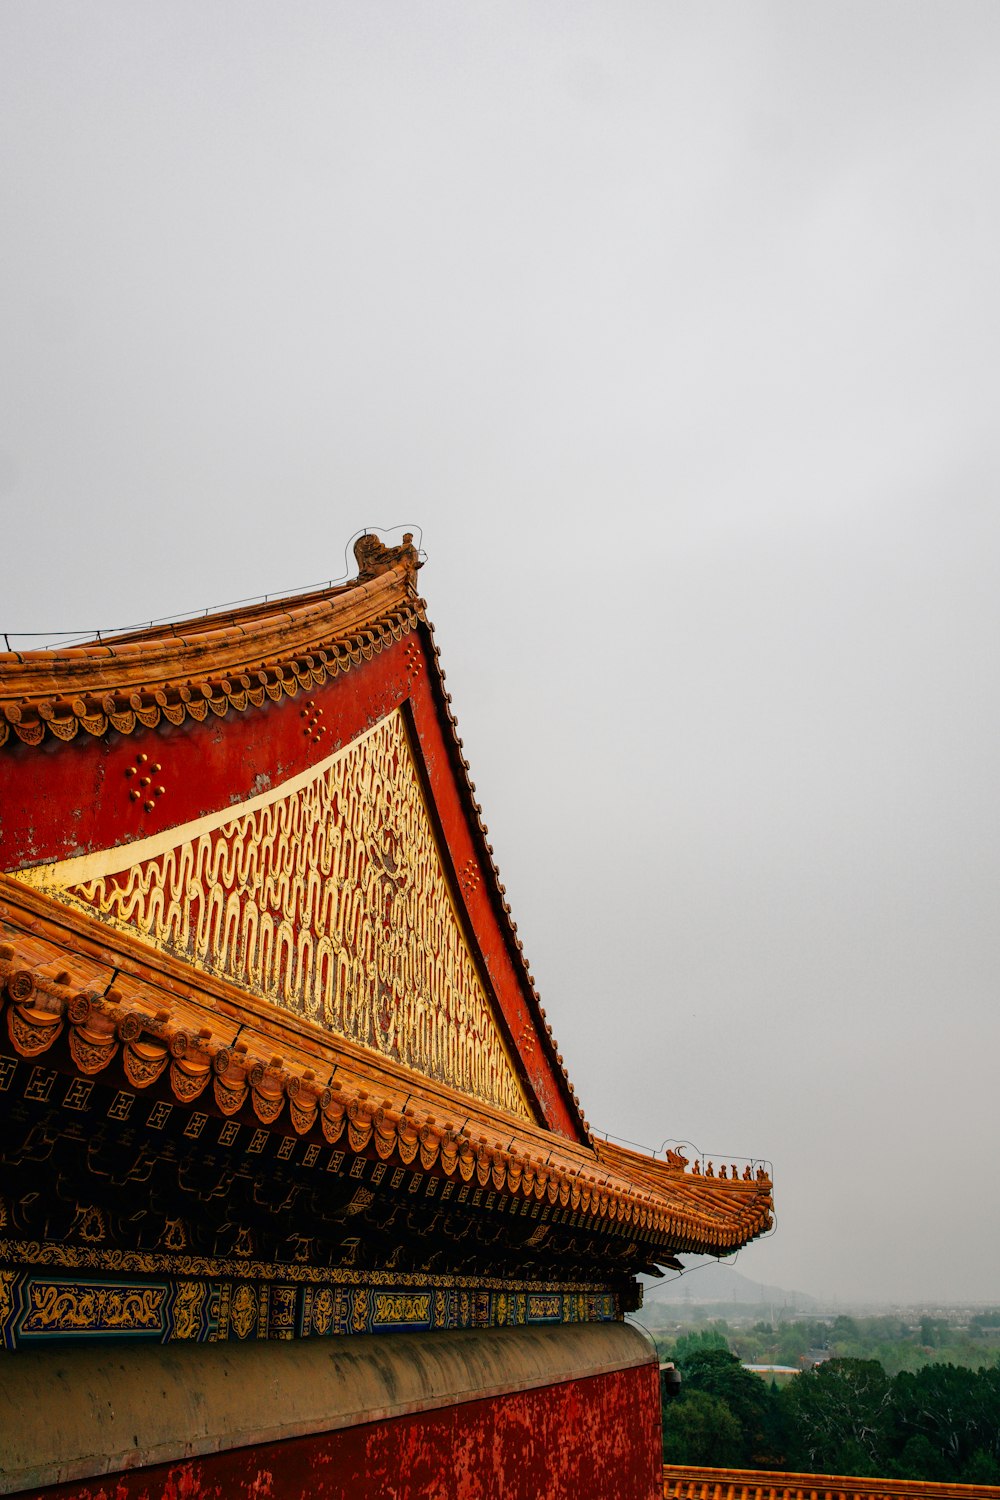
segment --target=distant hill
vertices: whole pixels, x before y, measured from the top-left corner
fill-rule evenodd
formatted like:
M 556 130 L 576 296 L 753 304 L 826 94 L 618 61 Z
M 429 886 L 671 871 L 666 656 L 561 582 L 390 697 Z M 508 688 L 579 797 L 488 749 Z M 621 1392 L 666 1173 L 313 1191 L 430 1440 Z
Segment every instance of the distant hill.
M 820 1308 L 819 1300 L 804 1293 L 750 1280 L 726 1263 L 707 1258 L 687 1268 L 683 1275 L 667 1275 L 663 1281 L 644 1278 L 644 1305 L 640 1316 L 647 1321 L 657 1308 L 669 1308 L 672 1318 L 682 1314 L 685 1307 L 728 1306 L 759 1307 L 769 1318 L 772 1306 L 776 1315 L 781 1311 L 806 1312 Z

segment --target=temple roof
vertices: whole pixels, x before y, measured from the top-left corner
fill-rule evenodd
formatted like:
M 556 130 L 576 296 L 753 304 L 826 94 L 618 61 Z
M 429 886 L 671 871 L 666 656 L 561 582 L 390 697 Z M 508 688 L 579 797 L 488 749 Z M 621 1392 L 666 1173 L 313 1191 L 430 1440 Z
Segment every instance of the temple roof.
M 424 602 L 416 593 L 417 556 L 409 538 L 397 549 L 365 536 L 356 549 L 360 575 L 355 583 L 57 650 L 0 655 L 0 762 L 5 808 L 0 840 L 0 984 L 7 990 L 7 1033 L 22 1056 L 49 1055 L 85 1075 L 123 1067 L 133 1088 L 169 1084 L 178 1103 L 211 1096 L 223 1114 L 249 1110 L 268 1127 L 320 1132 L 329 1143 L 346 1129 L 351 1149 L 405 1154 L 418 1144 L 426 1170 L 467 1174 L 570 1204 L 588 1221 L 631 1225 L 650 1261 L 682 1251 L 724 1254 L 770 1226 L 770 1182 L 762 1172 L 745 1179 L 697 1176 L 679 1156 L 665 1162 L 593 1139 L 545 1017 L 488 840 Z M 451 954 L 443 1016 L 408 1011 L 406 1027 L 427 1029 L 426 1046 L 415 1052 L 391 1028 L 399 999 L 377 953 L 339 984 L 372 986 L 354 1020 L 323 1005 L 322 943 L 335 955 L 340 938 L 306 931 L 305 900 L 318 901 L 311 866 L 287 875 L 275 909 L 275 944 L 288 928 L 285 958 L 251 974 L 230 961 L 238 922 L 256 938 L 263 915 L 247 894 L 275 879 L 246 873 L 221 894 L 213 942 L 198 948 L 210 895 L 207 886 L 181 921 L 169 892 L 190 882 L 184 871 L 254 858 L 267 829 L 295 826 L 292 849 L 314 848 L 304 797 L 321 809 L 313 819 L 360 818 L 376 793 L 392 807 L 388 840 L 342 851 L 341 899 L 372 907 L 386 890 L 394 935 L 412 904 L 397 822 L 420 853 L 423 895 L 435 937 L 393 957 L 394 973 L 408 973 L 445 943 Z M 492 1047 L 489 1079 L 474 1084 L 467 1057 Z M 311 975 L 311 989 L 290 982 L 291 970 Z

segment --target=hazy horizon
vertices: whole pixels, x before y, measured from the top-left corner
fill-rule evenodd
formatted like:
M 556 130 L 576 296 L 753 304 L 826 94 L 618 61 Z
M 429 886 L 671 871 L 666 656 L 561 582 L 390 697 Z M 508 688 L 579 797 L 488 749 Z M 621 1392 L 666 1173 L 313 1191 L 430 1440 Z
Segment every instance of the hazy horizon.
M 155 0 L 146 5 L 8 2 L 0 11 L 1 206 L 0 485 L 5 564 L 0 628 L 25 647 L 36 631 L 92 632 L 339 576 L 348 538 L 362 526 L 422 527 L 425 592 L 490 836 L 549 1019 L 593 1127 L 651 1147 L 686 1139 L 718 1161 L 753 1155 L 774 1161 L 777 1231 L 736 1263 L 753 1280 L 860 1301 L 999 1301 L 997 1172 L 998 700 L 994 654 L 1000 621 L 1000 450 L 996 418 L 1000 7 L 985 3 L 659 3 L 501 5 Z

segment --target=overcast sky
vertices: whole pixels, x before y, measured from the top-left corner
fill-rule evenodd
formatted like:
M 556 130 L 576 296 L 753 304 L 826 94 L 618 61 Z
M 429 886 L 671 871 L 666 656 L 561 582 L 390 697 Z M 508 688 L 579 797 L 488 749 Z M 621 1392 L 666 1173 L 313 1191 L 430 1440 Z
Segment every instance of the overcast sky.
M 561 1048 L 592 1124 L 649 1146 L 686 1138 L 713 1155 L 764 1155 L 774 1161 L 779 1231 L 738 1260 L 751 1278 L 843 1298 L 1000 1300 L 998 1146 L 1000 451 L 997 416 L 1000 315 L 1000 4 L 882 3 L 473 3 L 148 0 L 144 5 L 5 1 L 0 9 L 0 631 L 94 630 L 338 576 L 347 539 L 361 526 L 421 525 L 428 561 L 421 577 L 507 890 Z

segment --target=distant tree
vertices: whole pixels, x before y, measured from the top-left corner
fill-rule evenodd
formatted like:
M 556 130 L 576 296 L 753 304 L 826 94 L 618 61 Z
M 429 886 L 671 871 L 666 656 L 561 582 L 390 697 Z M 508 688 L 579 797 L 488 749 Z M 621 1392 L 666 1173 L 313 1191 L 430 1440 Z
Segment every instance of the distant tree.
M 886 1473 L 887 1477 L 934 1482 L 946 1482 L 951 1476 L 948 1466 L 938 1451 L 926 1436 L 919 1434 L 907 1439 L 896 1459 L 889 1463 Z
M 1000 1369 L 977 1370 L 946 1364 L 929 1364 L 914 1372 L 902 1372 L 894 1379 L 890 1407 L 900 1465 L 908 1471 L 904 1477 L 957 1481 L 974 1462 L 976 1472 L 1000 1466 Z M 925 1471 L 913 1472 L 914 1462 L 925 1463 Z
M 923 1316 L 920 1321 L 920 1343 L 928 1348 L 938 1347 L 946 1341 L 949 1333 L 949 1324 L 947 1319 Z
M 794 1367 L 798 1365 L 800 1357 L 811 1344 L 803 1324 L 781 1324 L 775 1344 L 775 1362 Z
M 1000 1462 L 986 1450 L 980 1448 L 975 1451 L 962 1469 L 960 1482 L 971 1485 L 1000 1485 Z
M 683 1373 L 682 1395 L 672 1406 L 678 1431 L 713 1432 L 714 1452 L 741 1466 L 973 1484 L 1000 1483 L 1000 1313 L 990 1310 L 968 1320 L 888 1316 L 785 1322 L 769 1335 L 762 1328 L 734 1327 L 718 1318 L 692 1329 L 691 1322 L 657 1338 L 662 1357 L 676 1360 Z M 836 1356 L 779 1388 L 742 1368 L 739 1361 L 796 1364 L 801 1353 L 827 1344 Z M 719 1422 L 716 1408 L 676 1415 L 695 1394 L 723 1404 L 741 1434 L 734 1453 L 731 1425 Z M 923 1340 L 934 1338 L 933 1351 Z M 705 1437 L 701 1452 L 712 1446 Z
M 797 1376 L 781 1393 L 779 1398 L 785 1419 L 790 1464 L 806 1471 L 877 1476 L 884 1473 L 890 1461 L 890 1383 L 880 1363 L 871 1360 L 833 1359 Z
M 717 1325 L 690 1332 L 681 1336 L 674 1341 L 672 1349 L 672 1356 L 675 1362 L 683 1366 L 691 1355 L 704 1350 L 730 1352 L 727 1331 Z
M 764 1466 L 776 1458 L 782 1446 L 778 1428 L 780 1420 L 778 1409 L 765 1382 L 756 1374 L 745 1369 L 737 1357 L 724 1350 L 705 1349 L 692 1351 L 682 1362 L 682 1394 L 706 1394 L 724 1402 L 737 1422 L 740 1433 L 739 1462 L 746 1466 Z
M 738 1422 L 726 1402 L 703 1391 L 692 1391 L 666 1406 L 663 1417 L 663 1459 L 667 1464 L 719 1467 L 739 1467 L 741 1462 L 743 1435 Z
M 832 1335 L 836 1341 L 845 1340 L 856 1341 L 859 1336 L 859 1328 L 855 1319 L 844 1315 L 835 1317 L 832 1328 Z

